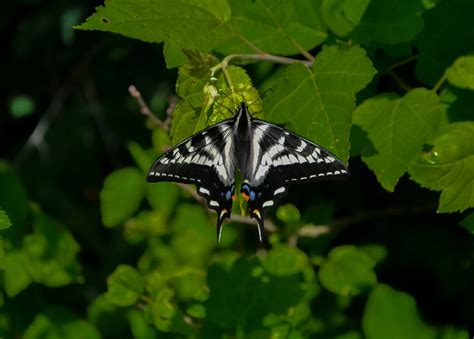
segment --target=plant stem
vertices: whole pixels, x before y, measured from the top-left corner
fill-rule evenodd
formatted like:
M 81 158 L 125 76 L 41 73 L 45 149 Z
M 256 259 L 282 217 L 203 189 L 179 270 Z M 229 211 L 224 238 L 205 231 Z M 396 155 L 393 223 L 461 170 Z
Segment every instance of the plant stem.
M 167 131 L 169 128 L 169 126 L 159 119 L 150 109 L 142 97 L 140 92 L 134 85 L 130 85 L 129 88 L 129 92 L 131 96 L 135 98 L 140 107 L 140 112 L 144 115 L 150 118 L 153 123 Z
M 415 60 L 419 57 L 418 53 L 417 55 L 414 55 L 402 60 L 391 65 L 388 68 L 389 71 L 394 70 L 394 69 L 404 65 L 411 62 Z
M 432 90 L 432 91 L 436 93 L 440 88 L 447 78 L 447 74 L 445 71 L 442 76 L 435 85 Z

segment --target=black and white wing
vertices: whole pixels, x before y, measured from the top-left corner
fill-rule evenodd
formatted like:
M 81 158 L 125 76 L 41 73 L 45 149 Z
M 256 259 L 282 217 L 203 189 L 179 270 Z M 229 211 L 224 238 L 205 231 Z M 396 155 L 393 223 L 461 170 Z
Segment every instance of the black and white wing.
M 244 172 L 244 180 L 241 189 L 241 193 L 248 202 L 249 211 L 251 216 L 256 219 L 259 225 L 259 237 L 261 241 L 264 237 L 263 218 L 264 210 L 274 205 L 275 199 L 285 194 L 289 185 L 299 183 L 315 182 L 325 180 L 343 180 L 349 176 L 349 171 L 337 157 L 325 149 L 311 141 L 270 123 L 254 119 L 252 123 L 253 129 L 253 139 L 251 145 L 250 159 Z
M 157 159 L 148 171 L 147 182 L 156 182 L 169 181 L 196 185 L 198 193 L 206 199 L 210 209 L 216 210 L 218 216 L 217 223 L 217 235 L 219 241 L 221 233 L 221 226 L 224 219 L 230 217 L 232 206 L 232 198 L 234 194 L 234 183 L 235 161 L 233 154 L 232 121 L 227 120 L 210 127 L 184 140 Z

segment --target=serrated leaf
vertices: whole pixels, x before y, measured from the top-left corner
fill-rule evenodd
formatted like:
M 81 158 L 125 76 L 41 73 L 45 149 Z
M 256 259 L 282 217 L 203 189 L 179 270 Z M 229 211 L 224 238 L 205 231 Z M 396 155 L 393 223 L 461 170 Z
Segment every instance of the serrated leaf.
M 0 230 L 3 230 L 8 228 L 11 227 L 12 224 L 8 216 L 5 211 L 4 211 L 0 209 Z
M 143 174 L 136 168 L 124 168 L 119 170 L 115 171 L 108 175 L 104 182 L 104 185 L 100 193 L 101 210 L 102 216 L 102 221 L 105 226 L 112 227 L 120 224 L 137 211 L 145 193 L 145 179 Z
M 462 88 L 467 89 L 474 90 L 474 56 L 464 56 L 459 58 L 448 68 L 446 72 L 448 81 L 453 85 Z
M 291 65 L 287 68 L 286 77 L 276 85 L 274 91 L 270 93 L 265 101 L 267 119 L 277 123 L 288 123 L 290 129 L 318 143 L 337 155 L 344 161 L 348 160 L 349 150 L 349 137 L 351 122 L 351 114 L 355 104 L 355 93 L 365 87 L 370 82 L 375 72 L 371 62 L 362 48 L 358 47 L 347 48 L 338 46 L 325 47 L 318 55 L 312 70 L 300 64 Z
M 55 339 L 60 339 L 64 338 L 77 339 L 87 338 L 94 339 L 100 339 L 101 337 L 99 333 L 90 323 L 78 318 L 65 309 L 57 308 L 52 308 L 43 313 L 39 313 L 23 334 L 23 338 L 28 339 L 44 338 Z
M 196 124 L 198 120 L 198 116 L 196 110 L 186 101 L 180 101 L 176 106 L 173 112 L 173 116 L 171 132 L 172 140 L 173 146 L 187 137 L 192 135 Z
M 371 0 L 324 0 L 322 4 L 322 15 L 326 23 L 333 32 L 340 36 L 345 36 L 351 32 L 359 23 L 362 18 L 365 11 Z
M 268 53 L 287 55 L 300 53 L 299 45 L 304 50 L 309 50 L 324 42 L 327 37 L 326 29 L 321 21 L 320 15 L 319 2 L 306 0 L 281 1 L 277 0 L 229 0 L 232 16 L 228 24 L 233 33 L 233 38 L 217 47 L 223 54 L 255 52 L 244 42 L 247 41 Z
M 434 145 L 431 151 L 420 156 L 410 169 L 410 174 L 413 180 L 422 186 L 433 190 L 442 191 L 439 203 L 438 212 L 450 212 L 463 211 L 470 207 L 474 207 L 474 122 L 460 122 L 448 125 L 440 131 L 439 135 L 434 141 Z
M 143 293 L 145 289 L 145 284 L 142 275 L 133 267 L 126 265 L 119 265 L 113 273 L 107 279 L 107 291 L 105 295 L 110 302 L 114 305 L 124 307 L 134 305 Z
M 366 44 L 372 41 L 388 44 L 397 44 L 411 40 L 423 29 L 423 20 L 420 15 L 424 9 L 420 1 L 406 0 L 371 0 L 359 24 L 354 30 L 351 35 L 354 40 L 360 43 Z
M 364 333 L 367 339 L 397 339 L 401 338 L 408 339 L 433 339 L 437 338 L 437 334 L 435 330 L 424 323 L 420 317 L 417 308 L 415 300 L 413 297 L 405 293 L 397 291 L 386 285 L 378 284 L 370 294 L 363 317 L 363 327 Z
M 471 213 L 469 214 L 459 222 L 459 224 L 472 234 L 474 234 L 474 213 Z
M 75 28 L 85 30 L 98 30 L 112 32 L 149 42 L 167 42 L 167 60 L 171 63 L 167 66 L 173 66 L 184 60 L 177 52 L 182 48 L 195 49 L 205 52 L 211 50 L 218 42 L 231 37 L 230 27 L 225 24 L 230 15 L 230 9 L 226 1 L 216 0 L 199 1 L 195 0 L 183 0 L 179 1 L 171 0 L 137 0 L 132 2 L 125 0 L 106 1 L 105 6 L 96 7 L 96 12 L 83 23 Z
M 25 255 L 26 265 L 29 274 L 34 281 L 52 287 L 57 287 L 81 281 L 79 262 L 77 260 L 77 255 L 80 248 L 78 244 L 70 233 L 56 221 L 50 217 L 40 212 L 35 212 L 34 232 L 26 236 L 23 240 L 23 251 Z
M 332 249 L 328 256 L 327 260 L 323 262 L 319 271 L 319 277 L 322 285 L 332 292 L 343 296 L 356 295 L 364 293 L 370 290 L 377 283 L 377 278 L 373 268 L 375 265 L 375 261 L 363 251 L 353 246 L 341 246 Z
M 472 44 L 466 42 L 474 41 L 474 28 L 472 24 L 472 13 L 474 13 L 474 2 L 470 0 L 453 0 L 451 1 L 442 1 L 433 8 L 423 14 L 424 27 L 417 39 L 417 46 L 420 52 L 416 66 L 416 74 L 421 81 L 429 85 L 434 85 L 442 76 L 447 68 L 460 56 L 468 54 L 472 51 Z
M 353 121 L 367 132 L 370 139 L 378 154 L 363 157 L 364 162 L 375 172 L 378 180 L 386 190 L 393 191 L 399 179 L 408 169 L 411 163 L 415 161 L 425 142 L 434 136 L 444 121 L 444 116 L 437 95 L 433 92 L 423 88 L 418 88 L 411 91 L 401 98 L 394 94 L 381 94 L 365 101 L 355 110 Z

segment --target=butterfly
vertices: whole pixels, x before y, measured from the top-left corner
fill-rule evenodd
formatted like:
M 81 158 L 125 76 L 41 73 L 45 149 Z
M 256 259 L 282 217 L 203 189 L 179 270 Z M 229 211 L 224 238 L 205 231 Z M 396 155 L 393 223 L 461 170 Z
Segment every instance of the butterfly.
M 209 208 L 217 211 L 217 241 L 220 241 L 223 221 L 231 215 L 233 201 L 236 197 L 236 188 L 235 173 L 239 169 L 243 176 L 240 193 L 247 202 L 250 216 L 257 220 L 259 239 L 261 243 L 265 239 L 264 218 L 264 211 L 275 204 L 275 200 L 286 194 L 290 184 L 314 182 L 325 180 L 344 179 L 349 176 L 349 171 L 337 157 L 322 147 L 303 137 L 268 122 L 254 118 L 250 115 L 248 105 L 242 101 L 232 118 L 213 125 L 185 139 L 169 150 L 154 162 L 147 175 L 147 182 L 160 182 L 169 181 L 196 185 L 198 194 L 205 198 Z

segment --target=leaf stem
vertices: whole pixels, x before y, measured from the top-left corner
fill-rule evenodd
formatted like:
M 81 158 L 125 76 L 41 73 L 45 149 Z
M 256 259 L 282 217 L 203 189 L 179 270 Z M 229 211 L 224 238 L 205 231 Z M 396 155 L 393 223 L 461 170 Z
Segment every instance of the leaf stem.
M 140 107 L 140 112 L 144 115 L 146 116 L 156 125 L 167 131 L 169 130 L 169 126 L 168 123 L 166 123 L 160 120 L 150 109 L 142 97 L 140 92 L 134 85 L 130 85 L 128 90 L 129 90 L 130 95 L 136 100 Z
M 402 60 L 395 63 L 394 63 L 388 67 L 389 72 L 390 71 L 394 70 L 394 69 L 409 63 L 417 59 L 420 56 L 417 54 L 415 55 L 414 55 Z
M 261 54 L 232 54 L 225 57 L 220 63 L 215 66 L 211 68 L 211 75 L 214 75 L 217 71 L 221 69 L 225 69 L 231 61 L 238 59 L 239 60 L 262 61 L 268 61 L 277 63 L 282 64 L 289 64 L 300 63 L 308 67 L 312 67 L 312 61 L 295 59 L 281 56 L 274 55 L 266 53 Z
M 435 85 L 432 90 L 432 91 L 436 93 L 440 88 L 447 78 L 447 72 L 444 72 L 442 76 Z

